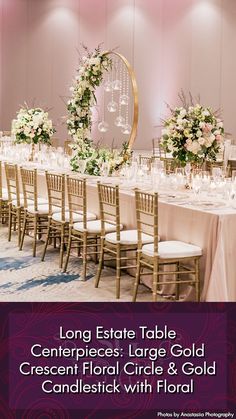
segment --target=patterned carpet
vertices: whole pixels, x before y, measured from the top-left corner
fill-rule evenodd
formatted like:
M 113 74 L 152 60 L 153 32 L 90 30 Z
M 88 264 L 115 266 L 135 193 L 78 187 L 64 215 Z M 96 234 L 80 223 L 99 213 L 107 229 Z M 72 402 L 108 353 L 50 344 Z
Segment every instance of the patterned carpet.
M 42 243 L 38 243 L 36 257 L 32 258 L 32 239 L 27 237 L 22 251 L 18 251 L 16 233 L 13 233 L 11 242 L 7 242 L 7 228 L 0 225 L 0 301 L 51 301 L 112 301 L 116 301 L 115 296 L 115 271 L 109 268 L 105 268 L 100 281 L 99 288 L 94 289 L 94 276 L 96 271 L 96 267 L 93 262 L 88 262 L 87 281 L 81 281 L 80 274 L 82 268 L 80 259 L 76 257 L 71 257 L 68 267 L 68 273 L 64 274 L 58 267 L 59 259 L 59 251 L 51 246 L 49 246 L 45 261 L 41 263 Z M 128 275 L 122 275 L 121 282 L 121 298 L 119 301 L 131 301 L 133 284 L 134 279 Z M 139 301 L 151 301 L 151 294 L 145 287 L 140 287 Z

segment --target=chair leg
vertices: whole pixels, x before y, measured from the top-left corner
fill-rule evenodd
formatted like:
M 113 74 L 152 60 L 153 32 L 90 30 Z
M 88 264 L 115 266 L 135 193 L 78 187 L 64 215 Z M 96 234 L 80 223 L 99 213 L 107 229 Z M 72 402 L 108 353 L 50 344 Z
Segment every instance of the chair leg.
M 64 251 L 64 247 L 65 231 L 65 226 L 66 225 L 62 224 L 61 229 L 61 237 L 60 250 L 60 254 L 59 267 L 62 268 L 63 266 L 63 261 Z
M 20 247 L 21 239 L 21 208 L 17 208 L 17 215 L 16 217 L 18 229 L 18 247 Z
M 13 215 L 12 213 L 11 206 L 9 206 L 9 216 L 8 231 L 8 239 L 9 243 L 11 241 L 12 225 L 12 219 Z
M 37 231 L 38 223 L 38 219 L 37 215 L 34 216 L 33 225 L 33 240 L 34 238 L 33 245 L 33 257 L 37 256 L 36 255 L 37 238 Z
M 195 276 L 196 286 L 195 284 L 196 290 L 196 301 L 199 302 L 200 302 L 200 277 L 199 262 L 199 258 L 195 259 Z
M 120 297 L 120 285 L 121 269 L 121 248 L 119 243 L 116 248 L 116 298 L 119 299 Z
M 83 236 L 83 269 L 82 280 L 85 281 L 86 281 L 87 262 L 87 233 L 84 233 Z
M 72 242 L 72 236 L 71 227 L 69 231 L 69 235 L 67 249 L 66 257 L 64 265 L 63 272 L 66 272 L 67 270 L 67 268 L 69 260 L 71 248 Z
M 140 282 L 141 263 L 141 253 L 142 252 L 138 251 L 137 262 L 136 274 L 135 279 L 133 295 L 133 297 L 132 301 L 135 302 L 137 298 L 138 287 Z
M 53 242 L 54 250 L 56 247 L 57 241 L 56 234 L 56 230 L 53 235 Z
M 94 252 L 95 250 L 94 261 L 96 265 L 98 262 L 98 252 L 97 254 L 98 248 L 98 237 L 95 238 L 95 243 Z
M 45 243 L 43 252 L 42 256 L 41 261 L 44 261 L 47 248 L 50 236 L 51 228 L 51 218 L 49 218 L 48 223 L 48 227 Z
M 176 273 L 176 300 L 179 301 L 180 293 L 180 286 L 179 281 L 180 277 L 179 279 L 179 275 L 180 274 Z M 179 261 L 177 264 L 177 271 L 179 271 L 180 265 Z
M 156 258 L 154 258 L 153 269 L 153 302 L 156 302 L 157 300 L 157 291 L 159 275 L 158 274 L 159 269 L 158 262 Z
M 23 227 L 21 237 L 21 241 L 20 245 L 19 250 L 22 250 L 24 242 L 24 239 L 26 230 L 27 220 L 27 216 L 26 211 L 24 215 Z
M 97 273 L 95 281 L 95 287 L 97 288 L 99 284 L 100 279 L 102 270 L 103 268 L 104 252 L 104 240 L 105 239 L 101 238 L 100 249 L 100 253 L 99 262 L 98 266 Z

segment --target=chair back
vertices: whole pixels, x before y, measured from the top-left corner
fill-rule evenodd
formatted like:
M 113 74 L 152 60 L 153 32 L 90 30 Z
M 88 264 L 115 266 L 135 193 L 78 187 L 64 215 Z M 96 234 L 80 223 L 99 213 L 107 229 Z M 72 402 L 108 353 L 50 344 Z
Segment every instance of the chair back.
M 104 237 L 105 235 L 105 222 L 116 226 L 116 240 L 120 242 L 120 216 L 119 193 L 119 186 L 117 185 L 113 186 L 102 184 L 98 181 L 98 192 L 100 212 L 101 224 L 101 236 Z
M 83 228 L 86 229 L 87 227 L 87 204 L 86 183 L 86 179 L 80 178 L 71 177 L 67 174 L 67 189 L 68 197 L 69 213 L 70 219 L 69 217 L 70 224 L 73 224 L 74 220 L 73 221 L 74 215 L 74 214 L 78 214 L 83 215 Z
M 17 206 L 18 207 L 20 207 L 20 191 L 19 184 L 18 165 L 14 164 L 5 163 L 5 169 L 7 185 L 8 195 L 8 199 L 11 203 L 12 200 L 16 200 Z
M 0 160 L 0 200 L 2 197 L 2 190 L 3 186 L 2 177 L 2 163 Z
M 153 237 L 154 245 L 154 252 L 157 253 L 158 251 L 158 193 L 151 193 L 143 192 L 135 188 L 136 217 L 137 219 L 138 243 L 138 248 L 140 251 L 143 245 L 142 238 L 142 233 L 146 234 Z
M 160 160 L 163 161 L 164 165 L 165 172 L 168 174 L 173 173 L 174 173 L 176 168 L 179 167 L 179 164 L 177 160 L 173 158 L 167 157 L 162 158 L 162 156 Z
M 53 211 L 53 207 L 59 208 L 61 212 L 61 219 L 63 223 L 65 220 L 65 189 L 66 185 L 65 178 L 65 174 L 59 174 L 49 173 L 46 171 L 45 173 L 46 177 L 47 189 L 48 193 L 49 213 L 49 215 L 52 215 Z
M 38 203 L 37 182 L 37 169 L 29 170 L 31 169 L 26 169 L 21 167 L 20 171 L 21 173 L 22 187 L 24 199 L 24 207 L 28 209 L 29 201 L 31 201 L 31 206 L 33 201 L 34 209 L 36 212 L 38 209 Z
M 149 171 L 151 170 L 152 159 L 153 158 L 149 156 L 145 156 L 139 155 L 139 164 L 142 165 L 146 165 Z
M 59 139 L 55 137 L 52 137 L 50 141 L 52 147 L 57 148 L 59 145 Z
M 11 131 L 3 131 L 3 134 L 2 132 L 3 137 L 7 136 L 5 137 L 11 137 Z
M 72 150 L 70 146 L 72 143 L 73 142 L 69 140 L 65 140 L 64 145 L 64 150 L 65 154 L 69 155 L 70 157 L 72 154 Z

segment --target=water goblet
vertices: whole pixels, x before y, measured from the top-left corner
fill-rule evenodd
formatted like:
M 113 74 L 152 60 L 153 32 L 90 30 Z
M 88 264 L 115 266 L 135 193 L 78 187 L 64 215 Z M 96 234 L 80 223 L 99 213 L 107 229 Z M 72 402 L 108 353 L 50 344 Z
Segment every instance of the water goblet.
M 105 178 L 109 176 L 110 168 L 110 163 L 105 161 L 102 163 L 101 170 L 103 177 L 105 177 Z

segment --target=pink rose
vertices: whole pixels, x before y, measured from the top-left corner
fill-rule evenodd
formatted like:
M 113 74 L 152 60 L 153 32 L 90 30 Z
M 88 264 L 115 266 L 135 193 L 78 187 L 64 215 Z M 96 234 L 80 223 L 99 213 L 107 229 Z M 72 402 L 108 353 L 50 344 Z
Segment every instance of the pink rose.
M 217 136 L 216 134 L 216 140 L 219 142 L 223 141 L 222 140 L 222 135 L 218 134 Z
M 212 129 L 212 124 L 207 123 L 205 126 L 204 131 L 205 133 L 209 133 Z

